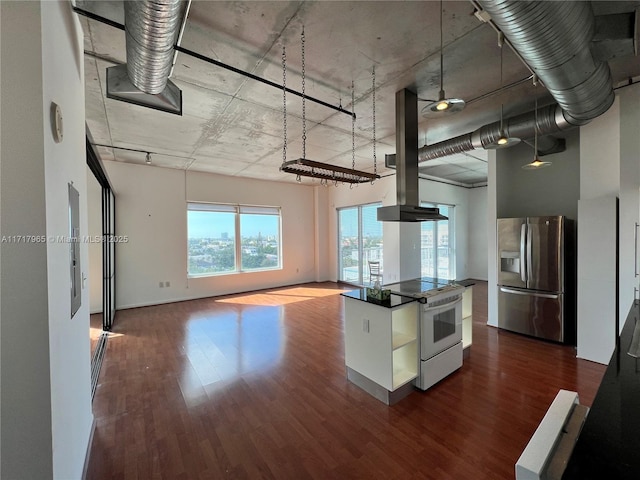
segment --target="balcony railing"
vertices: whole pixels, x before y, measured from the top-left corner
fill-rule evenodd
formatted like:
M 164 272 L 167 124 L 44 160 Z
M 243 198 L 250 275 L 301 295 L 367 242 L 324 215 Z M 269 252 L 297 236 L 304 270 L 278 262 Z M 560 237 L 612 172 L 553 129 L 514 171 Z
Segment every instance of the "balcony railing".
M 363 249 L 363 261 L 361 265 L 352 256 L 342 257 L 341 280 L 352 283 L 359 284 L 360 280 L 360 271 L 362 268 L 362 285 L 368 285 L 372 284 L 369 274 L 368 261 L 380 261 L 380 268 L 383 272 L 383 251 L 382 247 L 373 247 Z M 437 277 L 443 279 L 450 279 L 451 275 L 450 270 L 450 260 L 448 254 L 449 250 L 447 246 L 439 247 L 438 265 L 435 269 L 435 260 L 433 254 L 433 248 L 421 248 L 421 276 L 432 277 Z M 343 266 L 350 261 L 354 265 Z

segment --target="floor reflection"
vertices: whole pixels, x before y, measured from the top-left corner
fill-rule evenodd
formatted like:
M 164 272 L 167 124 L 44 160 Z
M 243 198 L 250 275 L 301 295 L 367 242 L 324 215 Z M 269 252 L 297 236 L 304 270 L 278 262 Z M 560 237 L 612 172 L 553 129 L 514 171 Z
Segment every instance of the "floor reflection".
M 220 381 L 228 381 L 236 379 L 245 374 L 265 371 L 279 364 L 284 354 L 286 333 L 284 325 L 282 308 L 261 306 L 236 309 L 230 311 L 209 316 L 201 313 L 189 320 L 186 329 L 186 353 L 189 363 L 184 366 L 181 384 L 188 390 L 194 388 L 200 389 L 204 386 Z
M 270 290 L 258 293 L 253 293 L 245 295 L 235 295 L 229 298 L 219 299 L 215 302 L 246 305 L 279 306 L 302 301 L 334 295 L 340 294 L 344 289 L 304 287 L 292 287 L 290 288 Z

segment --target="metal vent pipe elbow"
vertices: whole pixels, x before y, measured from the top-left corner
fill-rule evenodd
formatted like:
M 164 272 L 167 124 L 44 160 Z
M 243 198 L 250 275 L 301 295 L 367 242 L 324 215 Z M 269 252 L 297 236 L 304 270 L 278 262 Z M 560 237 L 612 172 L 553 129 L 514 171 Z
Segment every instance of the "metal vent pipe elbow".
M 132 83 L 140 90 L 149 94 L 159 94 L 165 89 L 173 58 L 173 48 L 179 27 L 180 7 L 180 0 L 146 0 L 142 1 L 124 1 L 125 15 L 126 45 L 127 59 L 127 73 Z
M 490 14 L 494 22 L 548 89 L 558 104 L 539 109 L 536 126 L 535 112 L 530 112 L 503 120 L 505 132 L 510 136 L 526 139 L 533 138 L 536 128 L 540 136 L 552 134 L 577 126 L 583 125 L 607 111 L 615 99 L 611 75 L 608 64 L 595 58 L 590 49 L 595 31 L 595 21 L 590 2 L 479 0 L 479 4 Z M 418 152 L 420 162 L 485 147 L 497 140 L 500 134 L 500 122 L 495 122 L 483 126 L 470 133 L 420 148 Z
M 612 80 L 608 64 L 595 58 L 591 51 L 591 44 L 595 31 L 595 21 L 590 2 L 531 1 L 493 0 L 479 0 L 479 4 L 489 13 L 494 22 L 544 84 L 563 110 L 565 119 L 571 124 L 578 126 L 586 123 L 607 111 L 614 101 Z

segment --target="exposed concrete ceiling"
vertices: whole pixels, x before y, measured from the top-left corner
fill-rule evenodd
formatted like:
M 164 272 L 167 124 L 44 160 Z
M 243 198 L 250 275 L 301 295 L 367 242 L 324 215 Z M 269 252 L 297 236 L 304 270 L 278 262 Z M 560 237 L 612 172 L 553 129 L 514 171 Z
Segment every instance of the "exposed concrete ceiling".
M 372 124 L 372 66 L 376 67 L 376 106 L 377 170 L 382 176 L 395 172 L 384 167 L 384 154 L 395 152 L 395 91 L 406 87 L 416 91 L 420 99 L 434 99 L 438 97 L 440 68 L 440 1 L 280 1 L 230 2 L 193 0 L 181 44 L 185 48 L 280 84 L 282 80 L 282 46 L 287 48 L 287 87 L 301 90 L 300 34 L 304 25 L 306 40 L 306 94 L 351 111 L 351 82 L 355 84 L 355 169 L 373 171 Z M 183 116 L 178 116 L 106 98 L 106 68 L 126 61 L 124 31 L 81 16 L 85 34 L 86 120 L 102 160 L 144 164 L 146 152 L 151 152 L 154 166 L 290 182 L 296 181 L 295 175 L 278 171 L 283 159 L 282 91 L 178 52 L 172 80 L 183 92 Z M 545 88 L 526 81 L 500 92 L 500 51 L 495 30 L 474 16 L 474 6 L 469 1 L 447 1 L 443 3 L 444 47 L 444 87 L 448 97 L 458 97 L 468 102 L 464 111 L 437 119 L 419 119 L 420 145 L 435 143 L 498 120 L 502 102 L 506 117 L 532 110 L 537 97 L 541 105 L 553 102 Z M 351 168 L 352 159 L 351 117 L 307 100 L 307 158 Z M 420 167 L 420 173 L 469 186 L 487 182 L 487 151 L 475 151 L 434 160 Z M 288 94 L 288 161 L 302 156 L 302 104 L 300 98 Z M 510 49 L 504 47 L 503 72 L 505 86 L 528 78 L 531 74 Z M 77 6 L 124 24 L 122 1 L 79 1 Z M 627 57 L 610 60 L 615 85 L 640 75 L 639 57 Z M 595 14 L 632 11 L 640 2 L 593 2 Z M 319 184 L 318 180 L 304 179 L 304 184 Z

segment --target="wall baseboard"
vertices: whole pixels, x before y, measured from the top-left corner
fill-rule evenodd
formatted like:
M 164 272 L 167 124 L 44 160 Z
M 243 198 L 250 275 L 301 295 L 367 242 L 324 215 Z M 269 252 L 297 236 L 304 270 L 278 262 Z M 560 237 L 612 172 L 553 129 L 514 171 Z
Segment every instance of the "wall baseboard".
M 267 286 L 247 291 L 228 292 L 219 294 L 208 294 L 174 298 L 148 302 L 143 302 L 124 305 L 117 305 L 115 310 L 122 310 L 160 305 L 172 303 L 210 298 L 224 297 L 229 295 L 246 294 L 259 291 L 280 288 L 285 288 L 302 285 L 317 283 L 325 283 L 325 281 L 315 282 L 317 281 L 304 281 L 290 284 L 276 285 Z M 327 282 L 331 282 L 331 280 L 327 280 Z

